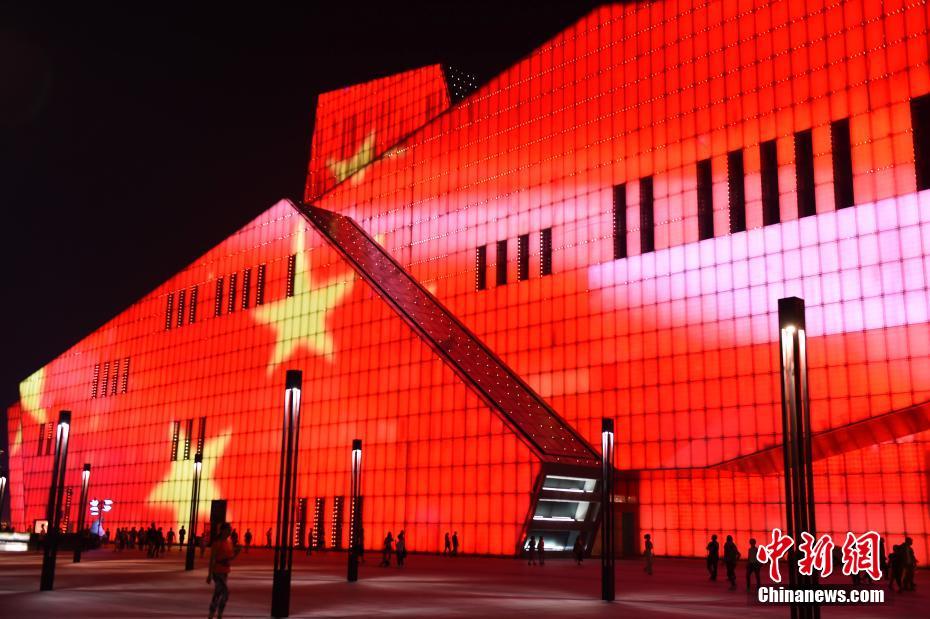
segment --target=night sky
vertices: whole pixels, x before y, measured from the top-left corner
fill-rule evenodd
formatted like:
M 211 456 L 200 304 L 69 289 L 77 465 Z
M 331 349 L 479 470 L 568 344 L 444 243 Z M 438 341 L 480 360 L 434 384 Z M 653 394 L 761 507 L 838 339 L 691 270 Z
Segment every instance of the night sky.
M 0 200 L 3 220 L 3 338 L 0 410 L 17 399 L 19 382 L 280 199 L 302 195 L 316 93 L 432 63 L 451 64 L 485 81 L 588 12 L 596 2 L 410 2 L 388 9 L 390 4 L 300 2 L 291 7 L 236 9 L 227 4 L 197 14 L 179 7 L 147 12 L 114 4 L 103 9 L 80 6 L 45 8 L 36 3 L 0 7 Z

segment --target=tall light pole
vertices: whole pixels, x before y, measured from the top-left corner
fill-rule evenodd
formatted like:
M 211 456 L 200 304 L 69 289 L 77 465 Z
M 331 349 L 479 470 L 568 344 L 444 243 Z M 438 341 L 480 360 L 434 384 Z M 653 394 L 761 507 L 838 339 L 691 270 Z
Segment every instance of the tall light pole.
M 298 450 L 300 418 L 300 404 L 302 384 L 302 372 L 298 370 L 288 370 L 286 376 L 279 487 L 279 496 L 277 514 L 271 616 L 276 617 L 289 617 L 289 610 L 295 517 Z
M 43 561 L 40 582 L 40 591 L 53 590 L 62 510 L 61 504 L 64 493 L 64 485 L 70 429 L 71 412 L 63 409 L 59 414 L 59 418 L 57 427 L 53 469 L 46 514 L 48 529 L 43 551 Z
M 82 470 L 81 491 L 80 497 L 77 530 L 77 539 L 75 545 L 73 562 L 77 563 L 81 561 L 81 555 L 84 539 L 85 511 L 87 508 L 89 482 L 91 467 L 91 463 L 85 463 Z
M 195 551 L 196 529 L 198 525 L 198 517 L 199 497 L 202 466 L 202 454 L 198 452 L 194 458 L 194 467 L 192 485 L 191 508 L 189 524 L 189 530 L 187 551 L 185 565 L 185 570 L 189 571 L 194 569 L 195 557 Z
M 350 507 L 351 511 L 350 534 L 350 546 L 348 560 L 348 570 L 347 581 L 352 582 L 358 581 L 358 565 L 360 546 L 361 512 L 362 508 L 360 487 L 361 475 L 362 439 L 354 439 L 352 444 L 351 457 L 351 488 Z
M 601 527 L 602 549 L 601 557 L 602 571 L 602 599 L 606 601 L 615 601 L 615 547 L 614 524 L 614 419 L 602 418 L 602 476 L 601 499 L 602 508 Z
M 805 302 L 796 296 L 778 300 L 780 342 L 785 501 L 788 535 L 798 541 L 802 532 L 808 532 L 816 538 L 815 508 L 811 445 L 811 426 L 807 377 Z M 816 588 L 818 579 L 812 570 L 812 576 L 801 575 L 796 561 L 789 561 L 789 581 L 792 587 Z M 820 608 L 815 604 L 791 604 L 791 619 L 814 619 L 820 617 Z

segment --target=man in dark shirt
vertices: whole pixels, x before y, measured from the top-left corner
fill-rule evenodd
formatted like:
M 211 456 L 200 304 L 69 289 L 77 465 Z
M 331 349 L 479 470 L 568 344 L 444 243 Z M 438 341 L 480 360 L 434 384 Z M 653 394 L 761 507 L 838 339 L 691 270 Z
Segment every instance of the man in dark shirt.
M 717 572 L 719 560 L 719 545 L 716 534 L 713 534 L 710 542 L 707 546 L 708 553 L 706 559 L 707 568 L 710 575 L 710 580 L 716 581 L 717 577 Z

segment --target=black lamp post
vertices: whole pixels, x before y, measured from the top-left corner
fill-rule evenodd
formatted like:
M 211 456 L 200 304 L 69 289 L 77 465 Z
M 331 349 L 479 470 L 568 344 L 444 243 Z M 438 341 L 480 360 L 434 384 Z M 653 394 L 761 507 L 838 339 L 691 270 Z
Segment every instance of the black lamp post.
M 277 514 L 271 616 L 276 617 L 289 617 L 289 608 L 296 504 L 297 463 L 300 417 L 300 403 L 302 384 L 302 372 L 298 370 L 288 370 L 286 374 L 286 382 L 280 468 L 279 495 Z
M 81 561 L 82 547 L 84 540 L 85 511 L 87 508 L 89 480 L 91 468 L 91 463 L 84 463 L 82 473 L 82 482 L 80 499 L 77 530 L 78 536 L 75 545 L 73 562 L 77 563 Z
M 54 460 L 46 516 L 48 523 L 48 528 L 43 553 L 43 560 L 40 583 L 40 590 L 45 591 L 53 589 L 62 511 L 61 505 L 64 493 L 64 484 L 70 428 L 71 412 L 63 409 L 59 414 L 59 419 L 57 427 Z
M 615 547 L 614 524 L 614 424 L 613 419 L 602 418 L 602 485 L 601 492 L 602 514 L 601 522 L 602 536 L 602 551 L 601 555 L 602 573 L 602 599 L 606 601 L 613 601 L 615 597 Z
M 804 300 L 794 296 L 778 300 L 780 342 L 785 501 L 788 535 L 799 541 L 802 532 L 808 532 L 816 538 L 815 507 L 811 447 L 811 426 L 807 378 L 806 334 L 805 307 Z M 789 581 L 792 587 L 815 587 L 818 580 L 816 575 L 807 576 L 800 574 L 797 561 L 789 561 Z M 815 604 L 791 604 L 791 619 L 807 619 L 820 618 L 820 608 Z
M 187 550 L 185 565 L 185 570 L 189 571 L 194 569 L 195 557 L 195 545 L 198 516 L 199 496 L 202 466 L 202 454 L 198 452 L 194 458 L 194 470 L 192 484 L 192 490 L 190 520 Z
M 348 570 L 347 581 L 352 582 L 358 581 L 358 563 L 360 547 L 361 502 L 360 495 L 362 444 L 362 439 L 354 439 L 352 444 L 351 459 L 351 511 L 352 509 L 350 528 L 350 549 L 348 559 Z

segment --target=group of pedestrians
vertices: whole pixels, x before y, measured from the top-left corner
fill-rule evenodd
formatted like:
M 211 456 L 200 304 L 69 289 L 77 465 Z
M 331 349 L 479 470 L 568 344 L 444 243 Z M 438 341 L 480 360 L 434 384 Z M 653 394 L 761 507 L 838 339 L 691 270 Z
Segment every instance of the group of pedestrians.
M 443 555 L 454 556 L 458 556 L 459 540 L 457 531 L 454 531 L 450 538 L 450 534 L 447 530 L 444 535 L 444 548 L 442 552 Z
M 736 567 L 741 554 L 731 535 L 727 535 L 723 550 L 723 559 L 726 570 L 726 576 L 732 590 L 736 590 Z M 706 564 L 711 580 L 717 581 L 718 567 L 720 559 L 720 546 L 718 541 L 718 536 L 714 534 L 707 546 Z M 749 583 L 753 561 L 757 559 L 757 551 L 754 537 L 750 542 L 750 559 L 747 563 L 747 590 L 749 590 Z M 756 573 L 757 581 L 759 573 L 757 569 Z
M 396 558 L 397 567 L 404 567 L 407 554 L 406 537 L 405 531 L 401 530 L 395 539 L 390 531 L 388 531 L 383 541 L 382 554 L 382 560 L 378 567 L 391 567 L 392 554 Z
M 544 538 L 541 534 L 538 539 L 534 536 L 529 536 L 529 538 L 524 540 L 523 547 L 527 560 L 527 565 L 545 565 L 545 543 Z
M 162 527 L 157 527 L 153 521 L 148 527 L 117 528 L 114 540 L 114 551 L 120 551 L 138 548 L 146 553 L 148 558 L 158 558 L 164 555 L 177 541 L 179 549 L 183 546 L 187 532 L 182 524 L 177 534 L 171 527 L 166 534 Z M 104 538 L 104 544 L 109 542 L 109 530 Z

